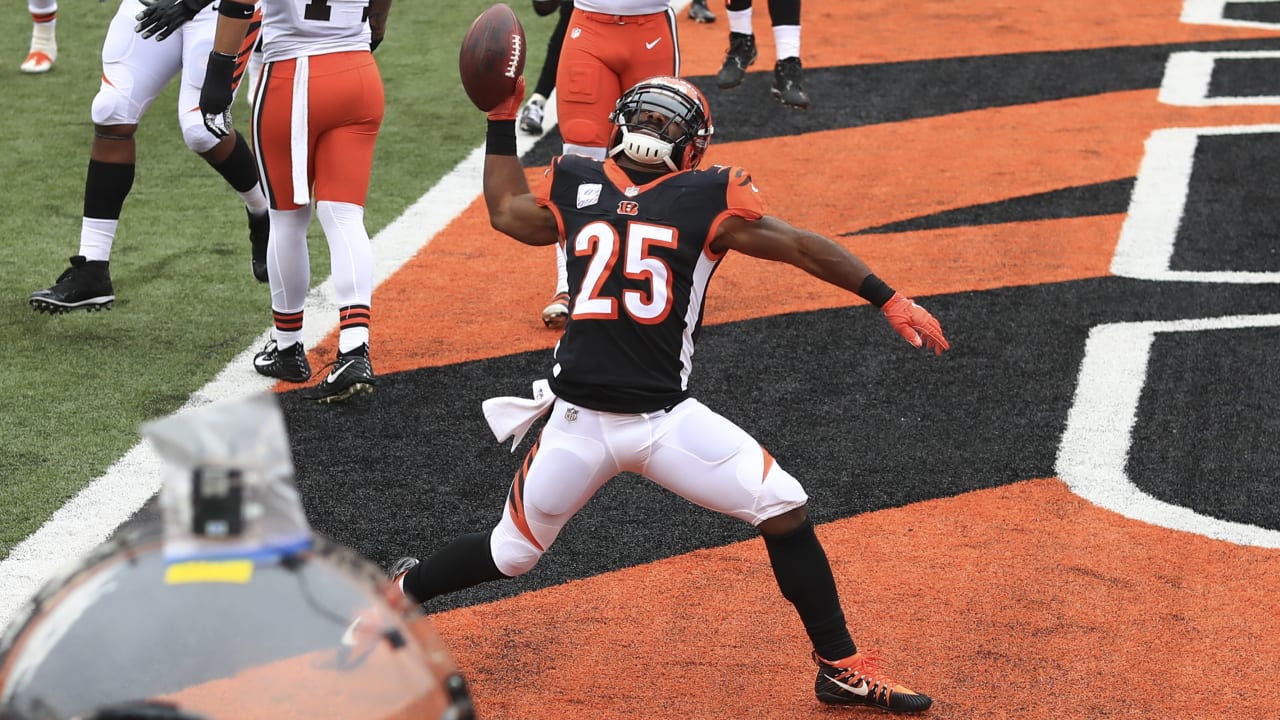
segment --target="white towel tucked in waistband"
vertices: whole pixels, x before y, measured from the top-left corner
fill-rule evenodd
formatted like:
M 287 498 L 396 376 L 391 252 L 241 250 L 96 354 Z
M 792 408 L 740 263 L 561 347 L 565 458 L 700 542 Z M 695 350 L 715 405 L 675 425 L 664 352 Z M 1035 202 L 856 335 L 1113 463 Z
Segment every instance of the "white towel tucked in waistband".
M 310 203 L 310 190 L 307 173 L 308 161 L 308 90 L 309 64 L 307 55 L 296 58 L 291 111 L 291 140 L 290 147 L 293 194 L 293 202 L 304 206 Z
M 533 399 L 514 397 L 501 397 L 486 399 L 482 404 L 484 415 L 499 443 L 509 436 L 514 436 L 511 452 L 514 451 L 534 422 L 548 411 L 556 398 L 545 379 L 541 379 L 532 383 Z

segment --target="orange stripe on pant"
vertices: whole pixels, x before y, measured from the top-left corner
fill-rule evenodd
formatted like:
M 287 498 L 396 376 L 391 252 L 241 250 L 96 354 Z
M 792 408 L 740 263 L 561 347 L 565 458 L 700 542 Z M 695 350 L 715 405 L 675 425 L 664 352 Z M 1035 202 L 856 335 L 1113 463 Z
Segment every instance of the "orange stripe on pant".
M 364 206 L 367 197 L 374 147 L 385 109 L 385 98 L 380 74 L 370 52 L 356 51 L 310 57 L 307 99 L 307 177 L 316 200 L 343 202 Z M 292 210 L 302 206 L 293 201 L 293 190 L 291 145 L 295 60 L 267 63 L 263 76 L 266 84 L 255 112 L 253 131 L 263 173 L 263 182 L 273 209 Z

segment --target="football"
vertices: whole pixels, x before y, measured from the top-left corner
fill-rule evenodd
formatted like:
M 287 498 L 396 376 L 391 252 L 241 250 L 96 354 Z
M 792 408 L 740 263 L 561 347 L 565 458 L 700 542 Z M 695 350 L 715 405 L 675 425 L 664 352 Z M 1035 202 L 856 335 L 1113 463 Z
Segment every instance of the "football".
M 459 58 L 459 71 L 463 87 L 471 101 L 481 110 L 489 111 L 511 97 L 524 68 L 526 56 L 525 33 L 514 11 L 505 3 L 497 3 L 480 14 L 473 22 L 462 41 Z

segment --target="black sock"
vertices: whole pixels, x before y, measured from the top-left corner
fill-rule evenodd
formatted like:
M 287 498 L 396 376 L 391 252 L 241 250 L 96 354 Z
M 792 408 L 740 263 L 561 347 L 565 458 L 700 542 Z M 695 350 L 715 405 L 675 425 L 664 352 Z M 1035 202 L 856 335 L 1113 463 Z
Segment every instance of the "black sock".
M 240 133 L 236 132 L 236 139 L 234 147 L 228 157 L 219 164 L 211 164 L 237 192 L 246 192 L 253 189 L 258 183 L 257 167 L 253 154 L 244 138 Z
M 131 189 L 135 176 L 135 163 L 110 163 L 90 159 L 86 178 L 84 200 L 84 217 L 108 220 L 118 220 L 121 216 L 123 204 Z
M 493 560 L 489 544 L 490 532 L 479 532 L 463 535 L 413 568 L 404 576 L 403 589 L 411 597 L 420 602 L 426 602 L 438 596 L 490 581 L 507 577 L 499 571 Z
M 768 9 L 772 26 L 800 26 L 801 4 L 800 0 L 768 0 Z
M 849 633 L 827 557 L 815 533 L 811 522 L 807 521 L 800 528 L 779 536 L 762 535 L 778 585 L 784 597 L 795 606 L 815 650 L 826 660 L 839 660 L 854 654 L 857 649 Z

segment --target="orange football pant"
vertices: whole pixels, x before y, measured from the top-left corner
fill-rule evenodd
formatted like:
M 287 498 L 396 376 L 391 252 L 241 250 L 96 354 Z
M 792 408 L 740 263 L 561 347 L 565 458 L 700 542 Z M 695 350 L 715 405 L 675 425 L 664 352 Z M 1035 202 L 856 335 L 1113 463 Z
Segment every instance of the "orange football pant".
M 556 78 L 558 123 L 564 143 L 592 147 L 606 147 L 612 128 L 609 118 L 621 93 L 644 79 L 659 75 L 679 75 L 678 44 L 673 12 L 669 11 L 647 15 L 633 16 L 605 15 L 574 9 L 561 51 Z
M 306 80 L 306 177 L 315 199 L 364 205 L 367 197 L 375 143 L 385 109 L 384 89 L 377 66 L 370 51 L 353 51 L 308 57 L 309 71 Z M 255 109 L 253 132 L 263 183 L 273 210 L 292 210 L 303 206 L 294 201 L 293 147 L 296 59 L 266 63 Z

